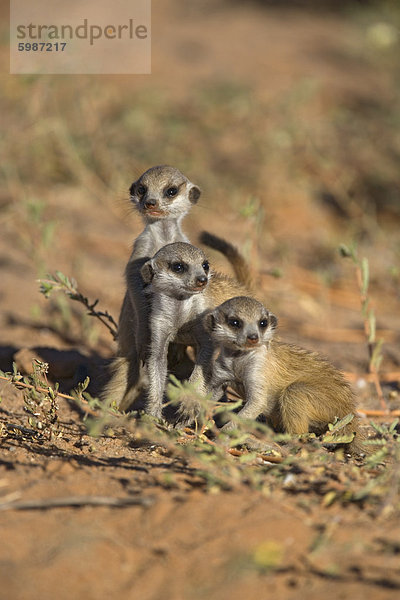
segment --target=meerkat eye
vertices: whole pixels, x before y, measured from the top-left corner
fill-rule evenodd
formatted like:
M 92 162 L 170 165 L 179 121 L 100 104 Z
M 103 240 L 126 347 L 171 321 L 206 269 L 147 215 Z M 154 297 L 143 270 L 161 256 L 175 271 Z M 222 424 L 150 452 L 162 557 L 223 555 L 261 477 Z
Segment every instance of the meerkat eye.
M 171 270 L 177 273 L 183 273 L 185 270 L 185 265 L 184 263 L 176 262 L 170 265 Z
M 227 322 L 230 327 L 236 328 L 240 328 L 241 327 L 241 323 L 239 319 L 233 318 L 229 318 L 228 317 Z
M 178 192 L 178 188 L 175 186 L 171 186 L 173 187 L 169 187 L 166 191 L 166 195 L 171 198 L 175 197 L 176 196 Z
M 209 264 L 208 261 L 204 261 L 202 265 L 203 268 L 205 272 L 208 272 L 210 267 L 209 268 Z
M 142 196 L 146 193 L 147 189 L 144 185 L 139 185 L 138 187 L 137 185 L 136 191 L 138 195 Z M 132 187 L 131 189 L 131 194 L 132 192 Z
M 259 326 L 262 328 L 264 328 L 268 327 L 268 319 L 263 319 L 259 322 Z

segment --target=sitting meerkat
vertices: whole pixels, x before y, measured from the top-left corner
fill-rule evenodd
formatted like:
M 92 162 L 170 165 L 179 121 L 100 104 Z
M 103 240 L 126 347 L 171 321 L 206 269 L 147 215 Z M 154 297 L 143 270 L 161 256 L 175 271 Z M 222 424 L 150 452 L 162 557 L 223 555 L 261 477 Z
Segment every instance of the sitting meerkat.
M 131 255 L 125 270 L 126 291 L 119 319 L 117 356 L 111 364 L 111 377 L 103 389 L 101 396 L 104 400 L 114 400 L 121 410 L 128 410 L 146 384 L 146 374 L 142 364 L 147 350 L 145 341 L 148 337 L 148 298 L 144 293 L 145 286 L 140 273 L 141 268 L 160 248 L 169 243 L 180 241 L 189 242 L 181 227 L 181 223 L 184 217 L 198 200 L 201 194 L 200 188 L 187 179 L 178 169 L 168 166 L 155 166 L 146 171 L 130 187 L 130 200 L 144 220 L 145 228 L 135 241 Z M 243 261 L 239 254 L 230 253 L 230 244 L 226 243 L 225 250 L 227 257 L 235 267 L 235 261 Z M 174 356 L 175 360 L 179 362 L 185 354 L 184 348 L 180 355 Z
M 349 447 L 352 452 L 363 452 L 362 435 L 359 426 L 354 395 L 341 373 L 326 360 L 317 354 L 294 345 L 273 340 L 278 319 L 255 299 L 248 297 L 236 297 L 225 302 L 204 317 L 204 324 L 220 354 L 213 365 L 210 383 L 214 401 L 218 401 L 229 384 L 245 399 L 245 404 L 238 414 L 241 418 L 254 419 L 263 414 L 279 430 L 292 434 L 303 434 L 311 431 L 319 434 L 326 431 L 328 424 L 351 413 L 355 416 L 345 429 L 345 433 L 354 433 L 354 438 Z M 230 422 L 223 427 L 229 430 L 235 426 Z
M 210 271 L 209 263 L 203 251 L 187 243 L 177 242 L 165 246 L 157 252 L 153 258 L 145 263 L 140 271 L 143 281 L 147 284 L 146 293 L 151 294 L 150 335 L 148 342 L 148 357 L 146 361 L 148 373 L 148 397 L 146 412 L 156 417 L 162 417 L 162 404 L 167 380 L 168 368 L 167 357 L 168 347 L 171 342 L 194 346 L 196 350 L 196 365 L 190 379 L 198 384 L 200 391 L 204 391 L 205 370 L 209 367 L 213 352 L 213 347 L 210 337 L 203 327 L 202 320 L 205 311 L 214 308 L 229 298 L 246 292 L 246 288 L 236 281 L 222 274 Z M 183 419 L 189 418 L 183 406 L 181 412 Z

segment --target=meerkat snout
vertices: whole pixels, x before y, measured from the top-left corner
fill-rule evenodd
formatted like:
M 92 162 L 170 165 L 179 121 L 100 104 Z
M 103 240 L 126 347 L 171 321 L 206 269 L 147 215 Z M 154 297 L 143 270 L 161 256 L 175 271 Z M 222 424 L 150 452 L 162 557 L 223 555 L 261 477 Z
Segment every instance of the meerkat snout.
M 150 209 L 156 206 L 157 205 L 157 201 L 154 199 L 146 198 L 146 199 L 143 204 L 145 209 Z
M 257 333 L 249 333 L 251 334 L 247 334 L 247 342 L 251 347 L 251 345 L 255 345 L 258 343 L 259 339 L 259 337 Z
M 196 281 L 197 287 L 202 288 L 203 288 L 207 285 L 208 281 L 208 277 L 205 275 L 201 275 L 196 277 Z

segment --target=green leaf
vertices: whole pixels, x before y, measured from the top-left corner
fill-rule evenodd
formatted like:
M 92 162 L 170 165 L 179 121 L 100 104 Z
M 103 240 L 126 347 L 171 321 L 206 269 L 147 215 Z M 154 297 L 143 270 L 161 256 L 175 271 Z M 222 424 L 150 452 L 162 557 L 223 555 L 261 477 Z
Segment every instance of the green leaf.
M 354 414 L 350 413 L 340 419 L 336 419 L 333 424 L 329 424 L 329 428 L 331 432 L 339 431 L 345 427 L 352 422 L 354 418 Z
M 362 260 L 361 264 L 362 282 L 362 295 L 366 295 L 368 289 L 369 283 L 369 266 L 368 259 L 364 257 Z
M 329 432 L 322 437 L 322 442 L 325 444 L 347 444 L 352 442 L 355 436 L 355 434 L 354 433 L 344 434 L 346 433 L 340 434 L 331 434 L 331 432 Z
M 354 432 L 347 432 L 343 430 L 353 421 L 354 417 L 353 413 L 350 413 L 341 419 L 337 420 L 332 424 L 328 425 L 329 430 L 322 438 L 322 443 L 327 443 L 340 444 L 349 443 L 353 440 L 355 435 Z
M 357 247 L 355 243 L 353 242 L 350 246 L 344 245 L 346 244 L 341 244 L 339 247 L 339 252 L 341 256 L 347 258 L 351 258 L 356 265 L 358 263 L 357 252 Z
M 373 310 L 371 309 L 368 315 L 369 331 L 370 331 L 368 341 L 371 344 L 375 342 L 376 336 L 376 320 L 375 315 Z
M 349 248 L 344 244 L 340 244 L 339 249 L 338 249 L 341 256 L 347 258 L 353 257 L 352 256 L 352 254 Z
M 381 353 L 383 342 L 384 341 L 380 338 L 376 343 L 374 348 L 373 351 L 370 362 L 372 366 L 374 366 L 376 370 L 378 370 L 381 363 L 383 357 Z

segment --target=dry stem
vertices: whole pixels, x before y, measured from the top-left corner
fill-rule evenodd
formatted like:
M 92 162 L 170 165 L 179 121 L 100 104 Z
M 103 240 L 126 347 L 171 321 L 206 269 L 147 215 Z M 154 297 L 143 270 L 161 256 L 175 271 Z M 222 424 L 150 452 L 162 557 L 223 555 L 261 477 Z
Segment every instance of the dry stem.
M 372 360 L 375 343 L 371 341 L 371 331 L 367 313 L 364 313 L 364 330 L 368 341 L 367 344 L 369 356 L 369 371 L 377 393 L 382 409 L 388 413 L 389 411 L 387 404 L 384 398 L 377 369 Z M 364 290 L 362 273 L 360 265 L 356 262 L 356 271 L 357 283 L 359 288 L 361 304 L 363 308 L 366 307 L 368 301 L 367 294 Z

